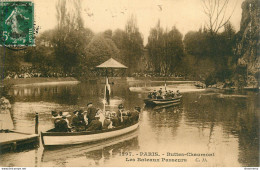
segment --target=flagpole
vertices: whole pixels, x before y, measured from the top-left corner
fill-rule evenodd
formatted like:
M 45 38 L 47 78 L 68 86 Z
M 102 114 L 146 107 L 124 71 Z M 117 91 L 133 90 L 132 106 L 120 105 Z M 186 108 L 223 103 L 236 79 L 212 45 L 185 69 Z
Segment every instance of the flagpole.
M 166 71 L 165 69 L 165 74 L 164 78 L 165 82 L 165 92 L 166 90 Z
M 105 83 L 104 92 L 104 98 L 103 103 L 104 105 L 103 108 L 105 114 L 105 110 L 106 100 L 106 85 Z
M 104 95 L 104 102 L 103 100 L 104 108 L 104 114 L 105 112 L 105 108 L 106 106 L 105 107 L 106 103 L 106 92 L 107 94 L 106 87 L 107 89 L 106 84 L 108 78 L 107 73 L 107 69 L 106 67 L 106 71 L 105 82 Z

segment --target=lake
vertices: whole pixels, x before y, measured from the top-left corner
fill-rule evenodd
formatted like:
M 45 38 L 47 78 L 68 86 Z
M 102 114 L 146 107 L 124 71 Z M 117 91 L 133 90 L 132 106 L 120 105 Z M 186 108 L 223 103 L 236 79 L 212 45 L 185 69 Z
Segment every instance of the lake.
M 216 166 L 223 167 L 230 166 L 234 167 L 247 166 L 259 167 L 259 94 L 255 92 L 229 92 L 213 89 L 198 89 L 194 86 L 194 82 L 176 81 L 167 82 L 167 89 L 174 90 L 179 89 L 183 95 L 183 99 L 181 104 L 177 106 L 165 108 L 146 108 L 142 100 L 147 96 L 148 91 L 155 89 L 164 88 L 164 81 L 158 81 L 126 80 L 119 82 L 115 82 L 111 84 L 111 102 L 107 109 L 112 110 L 116 110 L 118 105 L 122 103 L 126 109 L 131 109 L 138 105 L 143 109 L 140 115 L 140 126 L 137 131 L 131 133 L 120 137 L 93 144 L 87 144 L 51 150 L 44 150 L 41 144 L 39 148 L 1 154 L 0 161 L 0 166 L 37 167 L 64 167 L 107 166 L 212 166 Z M 51 110 L 71 112 L 79 108 L 86 109 L 87 102 L 92 102 L 96 107 L 103 108 L 104 84 L 92 82 L 92 83 L 28 86 L 14 87 L 9 90 L 9 94 L 14 97 L 12 117 L 13 117 L 15 129 L 24 132 L 34 133 L 34 124 L 35 112 L 39 112 L 39 131 L 44 131 L 53 127 L 53 123 L 51 119 Z

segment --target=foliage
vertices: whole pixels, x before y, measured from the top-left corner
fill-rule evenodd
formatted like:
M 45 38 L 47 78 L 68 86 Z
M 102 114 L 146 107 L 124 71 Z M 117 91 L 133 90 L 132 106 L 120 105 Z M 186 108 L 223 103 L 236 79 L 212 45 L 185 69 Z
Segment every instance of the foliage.
M 108 59 L 112 57 L 116 59 L 119 57 L 119 51 L 112 39 L 108 37 L 106 38 L 104 37 L 106 37 L 105 33 L 103 34 L 99 34 L 94 36 L 89 44 L 87 45 L 86 50 L 86 55 L 81 58 L 80 67 L 80 68 L 84 70 L 91 69 L 93 70 L 95 67 Z
M 160 26 L 160 22 L 159 20 L 156 26 L 156 27 L 151 29 L 150 34 L 148 38 L 148 42 L 147 47 L 149 55 L 149 58 L 153 67 L 154 67 L 155 72 L 160 73 L 163 75 L 166 75 L 178 70 L 178 66 L 180 66 L 180 63 L 184 54 L 184 49 L 182 39 L 182 34 L 178 31 L 176 27 L 173 27 L 168 33 L 167 29 L 165 32 Z
M 57 16 L 58 24 L 55 30 L 55 33 L 52 42 L 57 63 L 63 67 L 63 72 L 67 73 L 71 72 L 79 64 L 80 58 L 84 57 L 86 54 L 85 52 L 86 44 L 88 44 L 93 35 L 92 31 L 88 29 L 84 28 L 83 21 L 81 17 L 80 1 L 73 1 L 73 7 L 74 7 L 72 11 L 68 11 L 66 7 L 66 1 L 59 0 L 56 8 L 57 10 Z
M 227 22 L 227 23 L 224 27 L 224 31 L 220 33 L 214 33 L 214 34 L 206 29 L 202 30 L 201 28 L 198 32 L 189 32 L 185 35 L 184 42 L 185 50 L 189 56 L 194 56 L 197 64 L 203 60 L 209 60 L 204 65 L 200 65 L 201 68 L 207 68 L 201 72 L 196 73 L 204 76 L 199 76 L 203 80 L 207 79 L 207 82 L 215 76 L 216 81 L 224 81 L 225 79 L 229 79 L 233 76 L 235 62 L 234 58 L 233 49 L 235 45 L 235 31 L 231 23 Z M 212 66 L 209 62 L 214 63 Z
M 116 30 L 113 35 L 112 38 L 115 43 L 120 51 L 120 55 L 123 62 L 125 64 L 128 66 L 128 71 L 129 73 L 133 73 L 138 67 L 138 63 L 140 63 L 140 60 L 143 54 L 143 38 L 140 32 L 139 31 L 136 18 L 132 15 L 128 20 L 125 27 L 125 30 Z

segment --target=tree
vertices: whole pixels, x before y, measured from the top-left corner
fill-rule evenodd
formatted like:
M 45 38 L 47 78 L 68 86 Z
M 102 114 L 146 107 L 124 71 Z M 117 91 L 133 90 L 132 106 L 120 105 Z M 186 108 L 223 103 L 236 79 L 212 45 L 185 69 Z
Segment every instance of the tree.
M 232 77 L 234 64 L 233 58 L 234 60 L 233 50 L 234 44 L 235 31 L 231 23 L 227 22 L 225 26 L 224 27 L 224 32 L 213 34 L 206 29 L 202 30 L 189 32 L 185 35 L 184 42 L 185 50 L 188 57 L 194 56 L 196 61 L 196 65 L 198 65 L 201 67 L 193 66 L 197 68 L 195 73 L 199 78 L 207 81 L 207 85 L 209 82 L 213 83 L 217 81 L 223 81 Z
M 206 33 L 200 30 L 196 32 L 195 31 L 191 31 L 186 34 L 184 38 L 184 42 L 185 50 L 188 54 L 195 56 L 198 58 L 206 58 L 204 57 L 208 56 L 209 50 L 209 45 L 207 41 L 207 38 Z
M 138 70 L 139 64 L 140 63 L 144 48 L 143 45 L 143 38 L 139 30 L 137 25 L 137 21 L 133 14 L 128 19 L 124 30 L 117 29 L 112 35 L 112 39 L 120 51 L 120 58 L 123 63 L 128 66 L 128 74 L 130 74 Z
M 58 24 L 55 30 L 55 35 L 53 39 L 54 53 L 56 57 L 56 60 L 63 69 L 64 73 L 68 73 L 76 69 L 75 67 L 79 64 L 80 58 L 86 55 L 85 51 L 86 47 L 93 35 L 92 31 L 88 29 L 84 28 L 83 21 L 81 17 L 81 1 L 77 1 L 75 0 L 71 2 L 73 4 L 66 4 L 66 1 L 59 0 L 56 7 Z M 68 12 L 67 7 L 68 5 L 72 5 L 72 10 Z
M 175 27 L 173 27 L 171 31 L 167 33 L 165 33 L 166 44 L 166 62 L 169 63 L 168 69 L 171 73 L 178 70 L 179 69 L 178 66 L 180 66 L 180 61 L 181 61 L 184 54 L 184 48 L 182 39 L 183 37 L 179 30 Z
M 125 27 L 125 43 L 123 47 L 124 54 L 126 58 L 129 69 L 128 68 L 129 73 L 133 73 L 137 67 L 138 63 L 139 62 L 141 57 L 143 54 L 143 38 L 138 28 L 137 23 L 136 17 L 133 16 L 135 15 L 131 15 L 131 16 L 128 20 Z
M 156 26 L 150 30 L 150 34 L 148 38 L 148 42 L 147 47 L 149 55 L 150 61 L 151 64 L 154 69 L 155 72 L 160 73 L 161 71 L 161 67 L 160 65 L 161 61 L 160 56 L 162 55 L 163 51 L 163 28 L 161 28 L 160 24 L 160 20 L 158 20 L 158 22 Z
M 80 69 L 85 71 L 87 70 L 92 71 L 94 70 L 95 71 L 96 66 L 107 60 L 112 57 L 116 59 L 120 58 L 119 57 L 119 51 L 115 44 L 112 40 L 111 38 L 108 38 L 106 32 L 105 33 L 101 33 L 99 34 L 94 36 L 89 44 L 87 45 L 86 50 L 86 54 L 85 56 L 81 58 L 80 65 Z M 93 76 L 88 72 L 89 76 Z
M 160 22 L 159 20 L 156 26 L 156 27 L 151 29 L 150 34 L 148 38 L 148 42 L 147 46 L 150 60 L 156 72 L 165 75 L 175 72 L 178 70 L 178 66 L 180 66 L 180 62 L 184 53 L 184 49 L 182 39 L 182 34 L 178 31 L 176 27 L 173 27 L 168 33 L 167 29 L 165 32 L 160 26 Z
M 226 25 L 229 21 L 236 7 L 235 5 L 234 7 L 230 14 L 228 14 L 228 8 L 229 0 L 202 0 L 204 13 L 205 13 L 208 18 L 206 25 L 207 28 L 212 35 L 218 33 L 218 31 Z

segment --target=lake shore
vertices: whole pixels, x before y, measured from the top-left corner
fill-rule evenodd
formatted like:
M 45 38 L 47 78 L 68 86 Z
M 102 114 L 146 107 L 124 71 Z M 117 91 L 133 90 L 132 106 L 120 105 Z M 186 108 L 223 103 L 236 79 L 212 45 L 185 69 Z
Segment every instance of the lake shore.
M 60 78 L 52 77 L 36 77 L 34 78 L 23 78 L 11 79 L 7 79 L 3 80 L 3 84 L 1 85 L 8 86 L 20 86 L 37 85 L 49 85 L 66 84 L 76 84 L 80 82 L 76 78 L 72 77 L 58 77 Z

